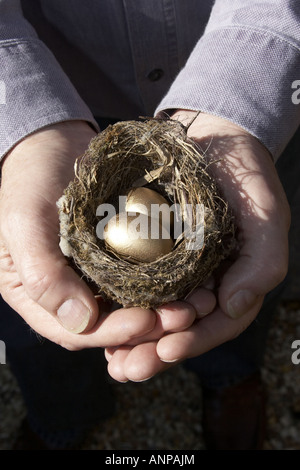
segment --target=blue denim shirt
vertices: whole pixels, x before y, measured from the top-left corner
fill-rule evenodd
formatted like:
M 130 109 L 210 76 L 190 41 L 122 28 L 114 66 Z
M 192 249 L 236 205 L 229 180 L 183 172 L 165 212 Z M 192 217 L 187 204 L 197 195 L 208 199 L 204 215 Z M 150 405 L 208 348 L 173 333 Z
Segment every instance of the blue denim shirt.
M 294 99 L 300 77 L 300 2 L 285 0 L 155 0 L 0 0 L 0 92 L 0 156 L 5 155 L 10 148 L 27 135 L 44 126 L 65 120 L 83 119 L 88 121 L 98 129 L 94 116 L 121 119 L 135 119 L 139 116 L 150 116 L 160 111 L 180 108 L 200 110 L 231 120 L 258 138 L 269 149 L 276 161 L 300 124 L 300 99 Z

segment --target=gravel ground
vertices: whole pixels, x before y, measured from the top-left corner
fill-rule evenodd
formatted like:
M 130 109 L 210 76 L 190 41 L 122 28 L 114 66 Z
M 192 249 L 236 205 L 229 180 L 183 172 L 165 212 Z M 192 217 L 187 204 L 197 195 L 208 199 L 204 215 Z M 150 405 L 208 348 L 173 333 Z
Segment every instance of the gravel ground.
M 82 449 L 111 450 L 198 450 L 205 449 L 202 437 L 201 418 L 201 390 L 194 374 L 178 366 L 145 383 L 112 384 L 117 400 L 117 409 L 115 415 L 92 432 Z M 300 365 L 293 364 L 291 357 L 293 351 L 291 347 L 292 342 L 300 337 L 300 325 L 298 321 L 300 310 L 300 304 L 295 303 L 280 306 L 276 314 L 269 338 L 263 376 L 269 395 L 267 412 L 268 418 L 268 434 L 265 446 L 265 450 L 287 450 L 300 449 Z M 0 366 L 0 450 L 7 450 L 11 449 L 20 424 L 25 414 L 22 397 L 8 364 Z

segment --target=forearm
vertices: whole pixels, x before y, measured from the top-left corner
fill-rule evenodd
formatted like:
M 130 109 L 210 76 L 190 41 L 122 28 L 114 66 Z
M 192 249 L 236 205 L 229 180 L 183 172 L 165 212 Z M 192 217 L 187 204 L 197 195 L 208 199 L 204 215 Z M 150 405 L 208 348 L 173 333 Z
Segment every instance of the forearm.
M 260 1 L 255 3 L 248 1 L 220 1 L 216 2 L 204 35 L 199 41 L 183 69 L 174 82 L 170 90 L 157 108 L 157 112 L 182 108 L 201 111 L 224 118 L 238 125 L 260 140 L 270 152 L 276 161 L 300 124 L 300 108 L 292 102 L 292 83 L 300 72 L 300 55 L 299 16 L 299 10 L 295 3 L 285 1 L 271 2 Z
M 1 72 L 1 83 L 5 90 L 5 99 L 0 106 L 0 158 L 4 156 L 15 144 L 30 134 L 48 125 L 64 121 L 77 120 L 84 120 L 90 123 L 97 129 L 97 125 L 90 111 L 80 97 L 51 52 L 38 38 L 32 27 L 23 17 L 20 2 L 16 0 L 0 0 L 0 61 L 3 65 Z

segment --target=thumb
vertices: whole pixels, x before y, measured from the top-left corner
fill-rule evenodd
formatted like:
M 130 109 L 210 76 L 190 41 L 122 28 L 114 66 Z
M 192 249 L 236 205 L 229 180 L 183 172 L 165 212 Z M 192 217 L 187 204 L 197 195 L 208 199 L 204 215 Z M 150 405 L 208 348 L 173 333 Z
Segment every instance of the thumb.
M 258 312 L 262 304 L 265 295 L 282 282 L 286 275 L 288 267 L 288 229 L 284 223 L 274 225 L 270 220 L 264 222 L 256 223 L 252 219 L 252 229 L 248 228 L 247 232 L 244 236 L 243 245 L 237 259 L 229 268 L 225 273 L 219 289 L 219 302 L 221 309 L 232 318 L 237 318 L 242 316 L 255 306 Z
M 200 113 L 197 117 L 195 112 L 178 110 L 173 116 L 185 124 L 189 123 L 188 134 L 199 146 L 207 156 L 212 174 L 216 180 L 224 198 L 228 203 L 234 215 L 238 232 L 240 251 L 236 260 L 225 272 L 220 284 L 218 295 L 219 304 L 223 311 L 232 317 L 236 318 L 242 316 L 249 310 L 256 306 L 257 314 L 262 303 L 264 296 L 280 283 L 286 275 L 288 263 L 288 234 L 290 222 L 290 210 L 274 164 L 269 153 L 260 141 L 235 124 L 216 116 Z
M 64 328 L 74 333 L 79 333 L 87 331 L 93 327 L 98 318 L 98 305 L 91 291 L 85 283 L 67 263 L 56 247 L 46 246 L 40 243 L 34 250 L 30 250 L 31 254 L 29 258 L 28 254 L 16 261 L 19 277 L 28 297 L 48 312 L 57 318 Z
M 98 318 L 98 305 L 96 299 L 87 285 L 68 264 L 66 260 L 59 249 L 57 237 L 51 237 L 47 236 L 45 228 L 39 227 L 38 230 L 32 230 L 29 238 L 27 230 L 23 226 L 22 237 L 22 242 L 20 239 L 18 245 L 14 244 L 14 250 L 12 254 L 14 264 L 22 284 L 28 297 L 48 312 L 57 318 L 64 328 L 74 333 L 79 333 L 90 330 L 94 325 Z M 24 248 L 20 252 L 20 246 Z
M 7 279 L 14 275 L 13 287 L 18 298 L 17 291 L 22 292 L 24 301 L 30 299 L 52 315 L 69 331 L 79 333 L 90 330 L 98 319 L 98 307 L 97 302 L 87 285 L 68 264 L 59 247 L 59 223 L 56 202 L 73 175 L 73 164 L 77 155 L 81 155 L 88 143 L 95 133 L 85 122 L 60 123 L 46 128 L 29 136 L 17 145 L 6 158 L 2 167 L 0 207 L 1 236 L 12 264 L 11 273 L 5 273 Z M 35 318 L 36 327 L 42 322 L 41 318 Z M 24 305 L 19 305 L 21 310 L 25 309 Z

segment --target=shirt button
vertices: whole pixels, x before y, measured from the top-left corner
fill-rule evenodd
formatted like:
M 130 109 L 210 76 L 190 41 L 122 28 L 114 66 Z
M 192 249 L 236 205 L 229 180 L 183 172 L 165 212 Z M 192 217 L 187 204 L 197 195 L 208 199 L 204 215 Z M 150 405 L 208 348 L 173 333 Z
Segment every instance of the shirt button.
M 162 69 L 156 68 L 158 69 L 153 69 L 152 72 L 151 70 L 147 76 L 148 79 L 153 82 L 158 80 L 161 79 L 164 74 L 164 71 Z

